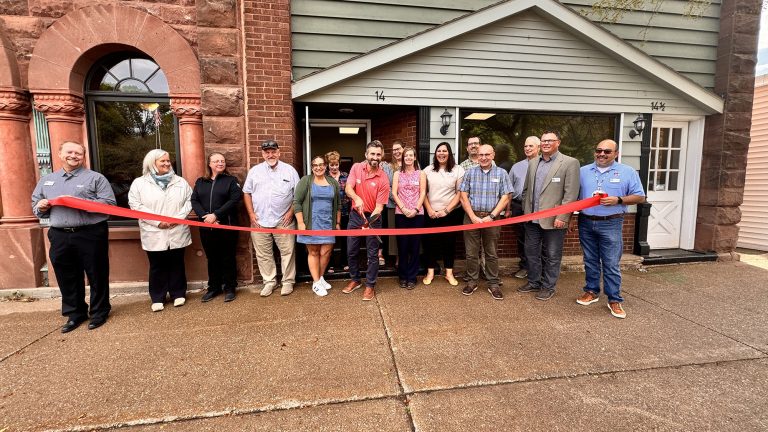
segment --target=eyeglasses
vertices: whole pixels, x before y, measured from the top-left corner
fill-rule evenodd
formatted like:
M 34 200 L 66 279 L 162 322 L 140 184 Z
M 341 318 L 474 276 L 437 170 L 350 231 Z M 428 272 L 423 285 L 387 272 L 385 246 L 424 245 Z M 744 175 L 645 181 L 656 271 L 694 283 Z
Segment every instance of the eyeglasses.
M 560 141 L 556 139 L 552 140 L 541 140 L 541 143 L 544 144 L 550 144 Z
M 314 168 L 315 167 L 324 167 L 325 165 L 325 163 L 314 163 L 310 165 Z
M 613 153 L 613 150 L 609 149 L 603 149 L 597 148 L 599 149 L 595 149 L 595 154 L 599 154 L 602 153 L 608 155 Z

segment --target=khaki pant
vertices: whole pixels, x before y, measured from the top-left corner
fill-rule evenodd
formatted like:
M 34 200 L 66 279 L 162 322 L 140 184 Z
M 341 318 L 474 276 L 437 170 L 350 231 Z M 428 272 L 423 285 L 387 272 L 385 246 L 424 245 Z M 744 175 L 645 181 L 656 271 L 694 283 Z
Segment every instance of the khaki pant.
M 289 234 L 281 234 L 261 233 L 251 232 L 251 238 L 255 250 L 259 271 L 264 281 L 264 286 L 270 286 L 274 288 L 277 284 L 276 277 L 277 270 L 272 245 L 276 244 L 279 250 L 281 259 L 282 281 L 282 285 L 293 287 L 295 280 L 296 269 L 295 264 L 295 235 Z M 286 229 L 296 229 L 295 221 Z

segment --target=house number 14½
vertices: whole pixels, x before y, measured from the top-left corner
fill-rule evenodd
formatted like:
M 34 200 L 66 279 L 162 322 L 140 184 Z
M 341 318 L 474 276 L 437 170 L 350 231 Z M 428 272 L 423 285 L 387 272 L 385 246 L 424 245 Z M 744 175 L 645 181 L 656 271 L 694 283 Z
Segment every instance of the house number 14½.
M 383 101 L 385 100 L 384 91 L 382 90 L 379 90 L 375 91 L 375 96 L 377 101 Z

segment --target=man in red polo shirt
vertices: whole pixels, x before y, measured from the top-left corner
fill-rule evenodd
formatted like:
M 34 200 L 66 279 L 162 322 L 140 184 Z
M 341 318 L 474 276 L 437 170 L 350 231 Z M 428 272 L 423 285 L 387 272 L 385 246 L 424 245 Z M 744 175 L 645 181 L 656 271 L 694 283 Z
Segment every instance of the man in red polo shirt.
M 383 146 L 380 141 L 375 140 L 367 144 L 365 157 L 366 161 L 357 163 L 352 166 L 348 177 L 345 192 L 352 202 L 348 227 L 349 230 L 361 229 L 367 220 L 372 220 L 369 228 L 381 228 L 381 220 L 379 216 L 388 201 L 390 190 L 389 182 L 385 172 L 379 167 L 383 154 Z M 363 300 L 368 302 L 374 298 L 374 292 L 379 266 L 378 255 L 379 241 L 376 236 L 365 236 L 365 237 L 348 237 L 347 247 L 349 270 L 352 281 L 341 291 L 347 295 L 361 287 L 361 279 L 359 263 L 359 252 L 363 238 L 366 242 L 367 256 L 368 262 Z

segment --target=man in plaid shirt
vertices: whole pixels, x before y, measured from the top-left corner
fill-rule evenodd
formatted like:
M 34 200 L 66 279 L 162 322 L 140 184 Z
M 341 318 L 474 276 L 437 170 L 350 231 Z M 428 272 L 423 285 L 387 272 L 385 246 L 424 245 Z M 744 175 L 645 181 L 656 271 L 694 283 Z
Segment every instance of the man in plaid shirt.
M 493 161 L 495 154 L 493 147 L 489 145 L 481 145 L 478 151 L 478 157 L 479 165 L 466 170 L 460 189 L 462 207 L 465 211 L 464 224 L 478 224 L 492 221 L 498 217 L 505 208 L 509 199 L 509 194 L 513 192 L 512 184 L 505 170 L 494 165 Z M 461 292 L 465 295 L 471 295 L 477 289 L 479 276 L 479 254 L 482 245 L 485 260 L 483 270 L 488 279 L 488 290 L 494 299 L 503 301 L 503 295 L 499 286 L 500 282 L 497 249 L 498 241 L 502 227 L 490 227 L 464 231 L 464 236 L 467 268 L 465 280 L 467 284 Z

